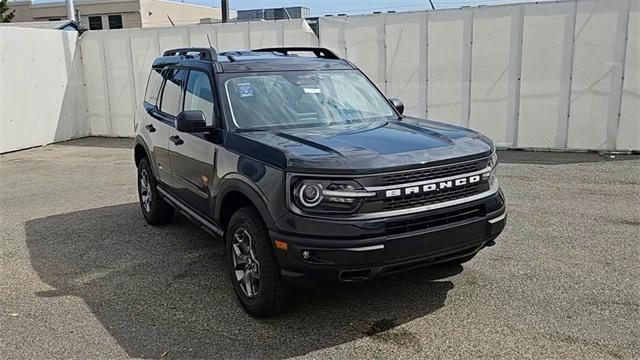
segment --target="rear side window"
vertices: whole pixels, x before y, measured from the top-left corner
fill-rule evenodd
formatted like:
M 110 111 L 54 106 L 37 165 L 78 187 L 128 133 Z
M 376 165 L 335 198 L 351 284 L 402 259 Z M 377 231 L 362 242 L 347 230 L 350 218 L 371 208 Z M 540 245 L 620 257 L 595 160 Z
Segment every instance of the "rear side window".
M 146 102 L 154 106 L 158 104 L 159 93 L 163 79 L 161 73 L 161 69 L 152 69 L 150 73 L 145 94 L 145 102 Z
M 165 83 L 162 94 L 160 110 L 161 111 L 169 115 L 176 116 L 181 112 L 181 98 L 183 82 L 186 76 L 186 70 L 168 68 L 163 74 L 165 79 Z
M 201 110 L 205 116 L 207 126 L 213 125 L 214 113 L 214 107 L 213 94 L 210 80 L 208 74 L 200 71 L 190 71 L 186 89 L 184 105 L 184 110 Z

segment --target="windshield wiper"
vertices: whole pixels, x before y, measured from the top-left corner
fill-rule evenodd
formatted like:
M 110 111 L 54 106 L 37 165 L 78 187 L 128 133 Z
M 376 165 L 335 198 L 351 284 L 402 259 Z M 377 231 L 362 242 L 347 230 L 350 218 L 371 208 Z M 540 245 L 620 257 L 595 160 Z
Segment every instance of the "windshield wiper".
M 262 132 L 274 130 L 274 128 L 264 127 L 256 127 L 252 128 L 242 128 L 236 129 L 236 132 Z
M 306 124 L 282 124 L 270 126 L 256 127 L 242 128 L 235 130 L 238 132 L 266 131 L 281 130 L 291 129 L 308 128 L 314 127 L 325 126 L 325 123 L 318 123 L 314 124 L 312 123 Z

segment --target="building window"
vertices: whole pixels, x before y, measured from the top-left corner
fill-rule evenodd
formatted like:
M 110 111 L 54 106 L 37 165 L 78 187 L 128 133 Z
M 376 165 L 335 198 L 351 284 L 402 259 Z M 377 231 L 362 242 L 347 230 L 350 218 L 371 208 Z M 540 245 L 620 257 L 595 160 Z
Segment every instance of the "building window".
M 122 20 L 122 16 L 120 15 L 109 15 L 108 18 L 109 25 L 109 29 L 122 29 L 123 27 Z
M 61 18 L 49 18 L 48 21 L 61 21 Z
M 89 29 L 92 30 L 101 30 L 103 29 L 102 22 L 102 17 L 100 16 L 89 16 Z

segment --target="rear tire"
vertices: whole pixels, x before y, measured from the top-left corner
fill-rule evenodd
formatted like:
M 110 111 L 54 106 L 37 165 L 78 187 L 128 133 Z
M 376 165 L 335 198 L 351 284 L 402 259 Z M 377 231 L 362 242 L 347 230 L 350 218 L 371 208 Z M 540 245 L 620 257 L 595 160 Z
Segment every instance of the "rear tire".
M 154 225 L 160 225 L 165 224 L 171 221 L 175 210 L 172 206 L 159 196 L 157 189 L 157 183 L 150 166 L 149 162 L 147 158 L 143 158 L 138 165 L 138 190 L 140 206 L 147 223 Z
M 286 304 L 288 289 L 281 278 L 280 270 L 267 229 L 259 213 L 252 207 L 244 207 L 235 212 L 232 216 L 227 227 L 225 237 L 229 271 L 234 290 L 242 306 L 251 314 L 257 317 L 269 317 L 278 313 L 283 310 Z

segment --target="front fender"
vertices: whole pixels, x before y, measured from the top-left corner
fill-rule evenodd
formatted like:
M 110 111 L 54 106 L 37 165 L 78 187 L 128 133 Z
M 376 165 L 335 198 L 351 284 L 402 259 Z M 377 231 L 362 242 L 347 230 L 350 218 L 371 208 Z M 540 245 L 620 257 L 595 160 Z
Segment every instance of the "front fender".
M 137 135 L 135 139 L 135 144 L 134 149 L 139 145 L 143 147 L 148 159 L 152 170 L 153 175 L 155 179 L 158 179 L 157 169 L 157 165 L 155 161 L 155 159 L 152 155 L 152 153 L 141 135 Z M 134 162 L 135 160 L 135 149 L 134 151 Z
M 266 196 L 254 182 L 246 176 L 239 173 L 234 173 L 226 176 L 220 180 L 218 196 L 216 198 L 214 213 L 214 217 L 219 223 L 221 218 L 222 205 L 226 195 L 231 192 L 236 191 L 246 196 L 251 201 L 262 217 L 268 229 L 273 230 L 274 228 L 274 219 L 269 210 L 267 204 L 268 200 Z

